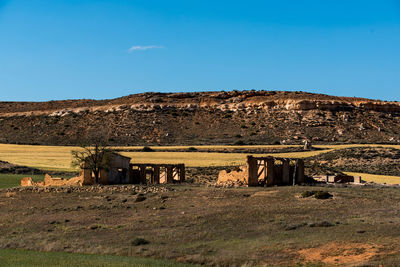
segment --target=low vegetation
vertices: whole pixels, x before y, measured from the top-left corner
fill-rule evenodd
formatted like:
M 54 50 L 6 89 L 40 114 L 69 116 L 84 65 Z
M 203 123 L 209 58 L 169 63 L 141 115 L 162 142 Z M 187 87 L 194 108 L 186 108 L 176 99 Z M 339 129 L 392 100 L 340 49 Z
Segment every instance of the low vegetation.
M 84 267 L 101 266 L 110 267 L 135 266 L 139 267 L 156 266 L 176 267 L 194 266 L 192 265 L 180 263 L 169 260 L 163 260 L 144 258 L 122 256 L 81 254 L 60 252 L 43 252 L 15 249 L 0 249 L 0 262 L 2 266 L 28 267 L 35 266 L 77 266 Z
M 305 198 L 309 197 L 314 196 L 315 199 L 328 199 L 333 197 L 333 195 L 328 192 L 324 191 L 305 191 L 300 195 L 304 198 Z
M 390 147 L 355 147 L 353 148 L 343 148 L 334 150 L 308 158 L 306 164 L 309 168 L 310 174 L 340 172 L 368 173 L 372 174 L 392 176 L 400 176 L 400 165 L 398 164 L 400 159 L 400 150 Z
M 137 195 L 129 191 L 90 190 L 53 192 L 19 192 L 9 193 L 0 189 L 0 248 L 48 251 L 62 251 L 72 253 L 103 254 L 129 256 L 134 258 L 64 254 L 37 254 L 39 258 L 24 256 L 20 257 L 31 265 L 41 260 L 49 266 L 56 265 L 67 255 L 73 265 L 85 266 L 91 259 L 94 264 L 104 261 L 105 266 L 113 261 L 120 266 L 126 264 L 134 265 L 143 257 L 151 258 L 148 263 L 155 265 L 165 265 L 152 259 L 162 258 L 177 262 L 224 266 L 256 266 L 300 266 L 308 262 L 310 266 L 322 266 L 332 264 L 345 265 L 350 262 L 354 265 L 371 266 L 398 266 L 400 262 L 398 238 L 400 234 L 398 210 L 400 210 L 400 191 L 396 188 L 328 188 L 333 198 L 318 200 L 313 197 L 298 198 L 308 187 L 240 188 L 234 189 L 173 185 L 175 186 L 142 187 Z M 0 261 L 5 258 L 14 267 L 20 250 L 0 250 Z M 140 192 L 147 198 L 139 203 L 135 201 Z M 316 191 L 327 191 L 326 188 L 312 187 Z
M 24 174 L 0 174 L 0 188 L 8 188 L 13 187 L 20 186 L 22 178 L 27 176 L 29 175 Z M 38 181 L 43 180 L 43 175 L 30 175 L 28 176 L 33 178 L 33 181 L 37 182 Z

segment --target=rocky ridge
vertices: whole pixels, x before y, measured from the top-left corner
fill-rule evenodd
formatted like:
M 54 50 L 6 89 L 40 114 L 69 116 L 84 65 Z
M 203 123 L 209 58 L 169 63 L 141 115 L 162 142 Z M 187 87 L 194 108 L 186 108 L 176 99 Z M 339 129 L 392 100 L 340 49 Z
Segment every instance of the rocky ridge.
M 90 137 L 91 133 L 100 129 L 105 132 L 109 142 L 116 145 L 173 145 L 224 144 L 296 144 L 307 138 L 315 143 L 397 143 L 400 138 L 400 103 L 359 98 L 340 97 L 300 92 L 268 91 L 231 91 L 227 92 L 170 93 L 144 93 L 108 100 L 75 100 L 40 102 L 0 102 L 0 142 L 9 143 L 68 145 L 76 144 Z

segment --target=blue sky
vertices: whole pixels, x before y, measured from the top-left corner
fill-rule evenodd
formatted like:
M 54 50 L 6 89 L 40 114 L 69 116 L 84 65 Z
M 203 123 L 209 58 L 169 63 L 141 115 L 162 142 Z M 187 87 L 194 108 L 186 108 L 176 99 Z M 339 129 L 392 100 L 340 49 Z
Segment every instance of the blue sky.
M 199 91 L 244 89 L 295 90 L 346 96 L 357 96 L 388 100 L 399 100 L 400 82 L 400 0 L 378 0 L 374 1 L 340 0 L 274 0 L 219 1 L 215 0 L 140 0 L 125 1 L 77 0 L 0 0 L 0 100 L 24 100 L 31 101 L 86 98 L 102 99 L 149 91 L 173 92 L 178 91 Z

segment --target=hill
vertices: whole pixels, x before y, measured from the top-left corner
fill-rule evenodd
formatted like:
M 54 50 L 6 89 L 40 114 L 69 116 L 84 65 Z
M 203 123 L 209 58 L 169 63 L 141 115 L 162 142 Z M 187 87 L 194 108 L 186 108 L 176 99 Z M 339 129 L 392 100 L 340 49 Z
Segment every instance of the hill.
M 301 92 L 269 91 L 254 91 L 247 91 L 175 93 L 145 93 L 107 100 L 74 100 L 39 102 L 0 102 L 0 143 L 67 145 L 79 144 L 95 132 L 105 132 L 111 145 L 189 145 L 212 144 L 299 144 L 305 139 L 312 140 L 313 144 L 346 143 L 398 143 L 400 138 L 400 103 L 358 98 L 341 97 Z

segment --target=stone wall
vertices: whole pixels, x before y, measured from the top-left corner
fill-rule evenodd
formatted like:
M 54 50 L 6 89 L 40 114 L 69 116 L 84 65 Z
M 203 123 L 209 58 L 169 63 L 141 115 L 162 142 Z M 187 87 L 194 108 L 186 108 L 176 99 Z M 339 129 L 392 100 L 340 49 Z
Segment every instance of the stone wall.
M 59 186 L 82 186 L 83 180 L 83 176 L 80 176 L 69 179 L 59 178 L 58 177 L 54 178 L 48 174 L 45 174 L 44 179 L 43 181 L 36 182 L 35 183 L 31 177 L 24 177 L 21 181 L 21 186 L 25 187 L 30 186 L 46 187 Z

